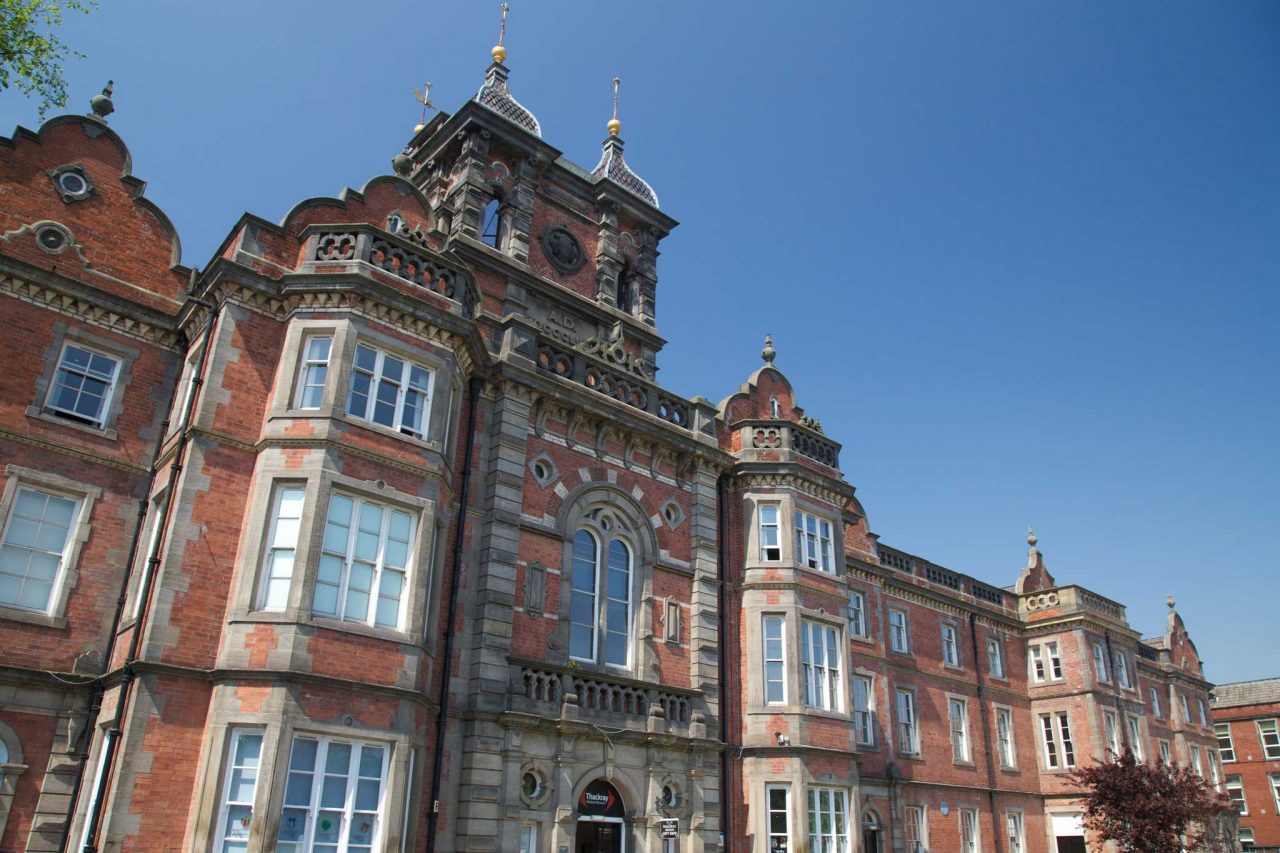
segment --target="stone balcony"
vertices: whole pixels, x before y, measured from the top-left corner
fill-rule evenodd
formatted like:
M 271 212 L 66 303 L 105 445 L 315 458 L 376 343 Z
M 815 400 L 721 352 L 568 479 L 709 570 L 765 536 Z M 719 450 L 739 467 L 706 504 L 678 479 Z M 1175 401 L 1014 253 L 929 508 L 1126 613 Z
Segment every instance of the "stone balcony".
M 740 422 L 734 426 L 740 430 L 740 457 L 743 462 L 755 461 L 771 463 L 789 461 L 789 456 L 796 455 L 833 469 L 839 469 L 839 456 L 841 445 L 827 438 L 816 428 L 785 421 L 765 420 Z
M 462 265 L 425 245 L 425 237 L 417 232 L 395 235 L 366 224 L 343 224 L 339 225 L 311 225 L 303 232 L 304 244 L 299 273 L 361 273 L 377 279 L 384 274 L 455 303 L 457 314 L 468 319 L 474 317 L 479 294 Z
M 1072 615 L 1091 614 L 1127 626 L 1127 614 L 1124 606 L 1079 586 L 1071 585 L 1027 593 L 1018 597 L 1018 616 L 1027 621 L 1038 621 L 1049 618 L 1059 618 Z
M 697 691 L 649 683 L 568 666 L 529 661 L 513 660 L 510 669 L 511 679 L 508 710 L 564 721 L 579 721 L 638 732 L 662 733 L 685 737 L 706 737 L 706 726 Z

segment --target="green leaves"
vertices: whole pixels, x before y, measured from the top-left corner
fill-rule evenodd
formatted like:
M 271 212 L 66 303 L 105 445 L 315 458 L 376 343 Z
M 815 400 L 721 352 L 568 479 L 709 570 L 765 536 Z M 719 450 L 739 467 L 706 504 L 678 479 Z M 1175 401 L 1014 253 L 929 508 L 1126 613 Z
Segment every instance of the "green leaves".
M 51 106 L 63 107 L 68 100 L 62 66 L 68 56 L 82 57 L 58 38 L 54 31 L 62 22 L 64 12 L 88 13 L 97 6 L 92 0 L 0 0 L 0 91 L 16 85 L 23 93 L 40 97 L 38 110 L 42 119 Z

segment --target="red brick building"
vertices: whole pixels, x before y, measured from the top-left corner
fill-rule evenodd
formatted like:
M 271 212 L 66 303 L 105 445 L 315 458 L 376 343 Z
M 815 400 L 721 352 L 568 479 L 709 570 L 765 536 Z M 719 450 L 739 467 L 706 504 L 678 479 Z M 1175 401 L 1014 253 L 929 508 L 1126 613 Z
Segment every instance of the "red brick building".
M 1280 677 L 1219 685 L 1213 689 L 1212 715 L 1224 777 L 1225 791 L 1235 801 L 1239 815 L 1239 839 L 1243 850 L 1270 851 L 1280 850 Z
M 1215 737 L 1204 712 L 1209 686 L 1177 613 L 1159 639 L 1140 639 L 1117 602 L 1050 577 L 1033 537 L 1027 566 L 1012 588 L 991 585 L 880 543 L 841 468 L 840 448 L 802 408 L 767 343 L 762 367 L 722 403 L 682 398 L 658 385 L 658 244 L 677 224 L 626 162 L 616 120 L 592 171 L 566 161 L 511 92 L 501 46 L 475 98 L 419 128 L 393 170 L 339 196 L 301 200 L 277 224 L 246 213 L 202 270 L 182 268 L 175 229 L 146 196 L 101 96 L 92 116 L 63 116 L 0 142 L 0 298 L 7 369 L 0 391 L 0 850 L 400 851 L 796 851 L 1077 853 L 1084 844 L 1065 770 L 1128 745 L 1217 772 Z

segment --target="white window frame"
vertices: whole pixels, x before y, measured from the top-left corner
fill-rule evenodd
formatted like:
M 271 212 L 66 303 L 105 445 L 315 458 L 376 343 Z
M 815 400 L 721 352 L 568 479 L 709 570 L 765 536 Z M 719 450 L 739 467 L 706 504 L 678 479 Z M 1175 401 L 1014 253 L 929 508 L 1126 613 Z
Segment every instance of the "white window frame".
M 1100 683 L 1109 683 L 1111 679 L 1107 662 L 1105 644 L 1101 641 L 1093 641 L 1092 646 L 1095 675 Z
M 1115 651 L 1115 665 L 1117 684 L 1121 689 L 1132 690 L 1133 686 L 1130 676 L 1127 659 L 1126 655 L 1121 651 Z
M 21 492 L 27 490 L 74 502 L 72 517 L 48 600 L 41 610 L 0 602 L 0 611 L 5 619 L 56 627 L 65 627 L 65 613 L 72 590 L 78 585 L 80 573 L 79 564 L 82 548 L 88 537 L 94 504 L 101 496 L 101 489 L 80 483 L 63 476 L 10 464 L 4 467 L 4 486 L 0 496 L 0 550 L 9 541 L 10 529 Z
M 538 827 L 536 823 L 526 821 L 520 824 L 519 835 L 519 853 L 537 853 L 537 829 Z
M 1197 704 L 1200 727 L 1204 728 L 1209 728 L 1209 723 L 1204 698 L 1197 697 Z
M 298 546 L 301 538 L 303 517 L 306 509 L 306 489 L 304 483 L 279 482 L 274 484 L 261 562 L 259 590 L 257 598 L 257 609 L 266 612 L 281 612 L 288 608 L 294 578 L 298 570 L 297 558 Z M 281 512 L 285 505 L 286 497 L 297 500 L 297 516 L 282 516 Z M 281 584 L 284 588 L 283 600 L 273 601 L 272 589 L 278 589 Z M 287 554 L 287 564 L 282 560 Z
M 124 359 L 118 354 L 106 352 L 77 340 L 64 340 L 45 397 L 42 411 L 83 426 L 98 430 L 106 429 L 118 386 Z M 93 356 L 109 360 L 113 365 L 109 377 L 89 373 L 89 368 L 65 367 L 66 372 L 83 380 L 87 378 L 108 385 L 97 414 L 91 418 L 76 411 L 74 406 L 66 408 L 54 403 L 54 398 L 60 385 L 60 379 L 68 353 L 72 347 L 89 355 L 91 365 Z M 83 392 L 83 383 L 75 395 L 77 404 Z
M 834 525 L 830 520 L 798 508 L 794 512 L 796 543 L 796 562 L 801 565 L 827 573 L 836 573 L 834 553 Z
M 953 763 L 967 763 L 971 761 L 971 751 L 967 705 L 967 700 L 957 697 L 948 697 L 947 705 L 951 744 L 953 751 Z
M 906 849 L 906 853 L 924 853 L 927 849 L 927 835 L 928 831 L 925 807 L 917 805 L 904 806 L 904 837 Z
M 1012 709 L 1006 706 L 993 705 L 996 722 L 997 745 L 1002 769 L 1013 769 L 1017 768 L 1016 743 Z
M 1125 720 L 1129 736 L 1130 746 L 1137 761 L 1143 762 L 1145 753 L 1142 743 L 1140 720 L 1137 716 L 1125 714 Z
M 19 482 L 13 492 L 13 500 L 7 511 L 0 537 L 0 560 L 6 555 L 15 560 L 20 553 L 25 554 L 22 576 L 7 570 L 0 574 L 0 579 L 15 578 L 4 586 L 13 586 L 19 591 L 13 600 L 0 600 L 0 608 L 47 616 L 56 612 L 67 580 L 68 564 L 78 545 L 80 527 L 85 507 L 85 496 L 70 494 L 31 483 Z M 27 581 L 50 586 L 42 607 L 20 603 L 22 597 L 21 590 Z M 51 500 L 70 505 L 66 526 L 45 523 Z M 51 529 L 64 529 L 61 545 L 56 552 L 40 546 L 46 526 Z M 57 562 L 50 577 L 46 578 L 30 574 L 32 560 L 38 557 L 44 562 L 56 557 Z M 19 514 L 19 507 L 26 499 L 42 502 L 40 519 Z M 18 524 L 24 529 L 31 527 L 34 522 L 35 532 L 32 541 L 25 543 L 25 534 L 17 541 L 11 541 L 11 537 L 19 537 Z
M 1058 681 L 1064 678 L 1057 640 L 1028 645 L 1028 665 L 1030 680 L 1034 683 L 1043 683 L 1047 681 Z
M 1045 644 L 1045 650 L 1049 663 L 1049 671 L 1053 681 L 1062 680 L 1064 676 L 1060 654 L 1059 643 L 1056 641 L 1050 641 Z
M 1223 763 L 1232 763 L 1236 762 L 1234 744 L 1231 732 L 1231 727 L 1229 722 L 1215 723 L 1215 734 L 1219 747 L 1219 753 Z
M 993 678 L 1005 679 L 1004 652 L 1004 645 L 1001 639 L 994 637 L 987 637 L 986 646 L 989 674 Z
M 850 591 L 850 596 L 848 608 L 849 620 L 849 631 L 851 636 L 864 639 L 869 637 L 869 626 L 867 618 L 865 595 L 859 591 Z
M 580 535 L 588 536 L 594 545 L 592 603 L 592 625 L 571 621 L 570 634 L 570 659 L 580 661 L 598 663 L 610 667 L 629 669 L 635 657 L 635 619 L 636 545 L 625 531 L 621 518 L 609 514 L 607 524 L 602 509 L 597 509 L 587 514 L 583 524 L 575 530 L 572 541 L 571 596 L 586 593 L 572 588 L 572 581 L 576 576 L 582 558 L 577 552 L 577 540 Z M 623 545 L 626 557 L 626 601 L 609 596 L 609 572 L 622 570 L 612 564 L 610 552 L 614 542 Z M 581 656 L 573 653 L 573 629 L 583 627 L 591 628 L 591 652 L 589 656 Z M 625 634 L 626 657 L 624 661 L 608 660 L 607 641 L 610 634 Z M 610 604 L 624 604 L 624 630 L 619 630 L 609 619 Z
M 853 712 L 856 743 L 860 746 L 875 746 L 874 680 L 871 676 L 855 673 L 852 678 L 853 686 Z
M 417 512 L 344 490 L 333 490 L 329 495 L 324 519 L 320 522 L 322 538 L 310 611 L 314 616 L 382 629 L 404 630 L 408 599 L 416 562 L 416 541 L 421 518 Z M 368 505 L 383 512 L 368 594 L 369 602 L 364 619 L 349 618 L 345 613 L 351 590 L 351 579 L 358 538 L 361 532 L 360 523 L 361 510 Z M 342 562 L 337 583 L 337 593 L 334 613 L 318 610 L 316 602 L 320 583 L 321 562 L 328 556 L 341 558 Z M 352 504 L 344 553 L 340 555 L 326 546 L 330 516 L 336 498 L 348 499 Z M 382 595 L 382 584 L 387 574 L 402 574 L 395 625 L 387 625 L 378 623 L 378 602 Z M 398 514 L 408 517 L 409 525 L 403 566 L 388 566 L 386 560 L 392 520 Z M 368 565 L 368 561 L 360 560 L 361 564 Z
M 1249 827 L 1239 827 L 1237 831 L 1237 837 L 1241 850 L 1245 853 L 1249 853 L 1256 847 L 1255 834 L 1253 828 Z
M 960 853 L 980 853 L 979 840 L 979 826 L 977 809 L 963 808 L 959 809 Z
M 765 834 L 770 850 L 778 849 L 792 851 L 791 788 L 790 784 L 766 784 L 765 789 Z M 776 816 L 781 816 L 783 822 L 782 833 L 776 832 L 773 819 Z M 774 792 L 782 794 L 782 808 L 774 808 L 773 796 Z M 783 840 L 785 847 L 775 847 L 774 842 L 779 839 Z
M 787 704 L 786 618 L 781 615 L 767 614 L 762 617 L 762 641 L 764 665 L 764 704 Z M 777 683 L 780 695 L 776 698 L 770 698 L 770 685 Z M 777 625 L 777 638 L 770 637 L 770 624 Z M 777 655 L 773 656 L 770 649 L 770 642 L 777 642 Z M 771 672 L 776 666 L 777 678 L 771 677 Z
M 227 853 L 240 849 L 239 844 L 248 844 L 254 811 L 258 785 L 261 779 L 264 738 L 264 730 L 235 728 L 229 734 L 218 809 L 213 850 L 217 853 Z M 252 771 L 252 789 L 247 799 L 230 800 L 233 785 L 238 773 Z M 242 810 L 247 808 L 249 821 L 242 835 L 228 837 L 227 830 L 232 808 Z M 242 765 L 236 763 L 241 742 L 257 740 L 256 764 L 246 763 Z M 226 846 L 228 841 L 238 846 L 230 848 Z
M 779 503 L 761 503 L 759 509 L 760 560 L 764 562 L 776 562 L 782 560 L 782 552 L 780 526 L 781 508 Z M 768 544 L 771 538 L 773 544 Z
M 1273 803 L 1276 810 L 1273 814 L 1280 814 L 1280 773 L 1272 772 L 1268 774 L 1269 785 L 1273 798 Z
M 1120 741 L 1119 722 L 1114 711 L 1104 710 L 1102 712 L 1104 727 L 1104 738 L 1107 749 L 1113 757 L 1120 755 Z
M 919 756 L 921 751 L 915 696 L 914 692 L 905 688 L 895 688 L 895 718 L 897 737 L 896 744 L 898 753 L 905 755 Z
M 1258 732 L 1259 741 L 1266 761 L 1280 760 L 1280 727 L 1276 719 L 1258 720 L 1256 724 Z
M 1198 777 L 1204 778 L 1203 768 L 1199 746 L 1195 744 L 1190 744 L 1190 750 L 1191 766 Z
M 306 814 L 306 824 L 300 840 L 280 840 L 278 831 L 274 850 L 287 851 L 294 845 L 299 853 L 307 853 L 314 849 L 317 817 L 321 812 L 333 812 L 339 809 L 321 807 L 327 779 L 345 778 L 346 786 L 336 846 L 338 853 L 344 853 L 348 848 L 348 828 L 356 814 L 371 815 L 374 824 L 371 828 L 369 849 L 381 850 L 387 819 L 386 812 L 389 796 L 392 743 L 337 737 L 297 731 L 290 742 L 287 768 L 284 773 L 286 795 L 292 788 L 289 777 L 294 772 L 312 775 Z M 373 811 L 355 808 L 359 783 L 372 781 L 374 777 L 361 775 L 361 759 L 365 747 L 381 749 L 378 804 Z M 345 776 L 329 773 L 326 766 L 329 752 L 337 743 L 351 746 L 351 757 Z M 317 742 L 315 760 L 310 771 L 293 768 L 293 754 L 300 739 Z M 304 810 L 302 804 L 291 804 L 286 800 L 281 804 L 280 827 L 283 831 L 286 812 Z
M 1240 816 L 1247 816 L 1249 813 L 1246 793 L 1241 775 L 1234 774 L 1225 776 L 1224 790 L 1227 796 L 1237 807 L 1237 811 Z M 1238 797 L 1234 795 L 1238 793 Z
M 1206 754 L 1210 775 L 1209 781 L 1214 788 L 1220 790 L 1222 776 L 1220 766 L 1218 753 L 1211 749 L 1207 749 Z
M 852 846 L 848 791 L 844 788 L 821 786 L 810 786 L 808 790 L 808 817 L 811 830 L 809 837 L 809 850 L 813 853 L 850 853 Z M 824 817 L 830 830 L 825 832 Z M 839 830 L 842 821 L 844 831 Z M 824 794 L 826 805 L 824 809 Z
M 1160 691 L 1156 686 L 1152 685 L 1149 689 L 1153 717 L 1158 720 L 1163 719 L 1163 715 L 1160 697 Z
M 890 607 L 888 611 L 890 651 L 906 654 L 910 654 L 910 632 L 908 612 L 905 608 Z M 895 621 L 895 616 L 900 618 Z
M 941 643 L 943 663 L 948 666 L 960 668 L 960 661 L 959 634 L 956 625 L 944 622 L 941 626 Z
M 1182 722 L 1185 727 L 1191 725 L 1191 715 L 1188 697 L 1185 691 L 1177 691 L 1179 697 L 1182 714 Z
M 423 440 L 428 437 L 432 406 L 435 395 L 436 370 L 370 343 L 357 341 L 353 349 L 344 408 L 348 416 L 382 428 Z M 413 389 L 424 398 L 419 406 L 420 422 L 417 427 L 405 423 L 406 404 L 414 367 L 426 373 L 426 387 Z M 378 392 L 384 382 L 396 388 L 392 424 L 385 424 L 375 420 L 378 401 Z M 355 411 L 355 384 L 358 375 L 368 377 L 368 384 L 363 411 Z M 391 379 L 384 374 L 388 357 L 402 363 L 402 372 L 399 378 Z M 371 370 L 357 365 L 363 349 L 374 353 L 374 364 Z
M 330 376 L 330 365 L 334 350 L 335 335 L 333 330 L 309 332 L 302 336 L 299 348 L 299 363 L 296 382 L 291 407 L 298 410 L 317 410 L 324 406 L 325 396 Z M 326 343 L 323 359 L 312 355 L 311 346 L 322 341 Z M 318 399 L 314 401 L 314 405 L 307 405 L 307 391 L 312 388 L 317 389 Z
M 840 630 L 832 626 L 806 620 L 801 622 L 801 669 L 804 704 L 809 707 L 836 712 L 843 711 L 841 670 L 843 641 Z
M 1039 714 L 1039 723 L 1046 768 L 1050 770 L 1069 769 L 1076 766 L 1074 744 L 1070 728 L 1069 714 L 1063 710 Z
M 1163 763 L 1172 765 L 1173 763 L 1171 748 L 1169 740 L 1159 739 L 1158 744 L 1160 759 Z
M 1007 835 L 1009 843 L 1008 853 L 1025 853 L 1025 831 L 1023 815 L 1021 811 L 1006 810 L 1005 814 L 1006 820 Z

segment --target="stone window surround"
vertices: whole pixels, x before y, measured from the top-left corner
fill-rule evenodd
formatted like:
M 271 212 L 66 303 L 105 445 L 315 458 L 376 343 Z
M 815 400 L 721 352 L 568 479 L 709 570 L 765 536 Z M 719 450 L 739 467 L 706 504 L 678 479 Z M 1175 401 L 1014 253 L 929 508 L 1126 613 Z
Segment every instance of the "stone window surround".
M 866 742 L 859 741 L 855 726 L 855 739 L 859 752 L 878 752 L 882 747 L 882 736 L 879 711 L 879 698 L 877 688 L 877 674 L 874 670 L 863 667 L 852 666 L 849 677 L 851 714 L 857 713 L 857 709 L 854 700 L 853 679 L 862 678 L 869 682 L 867 690 L 867 712 L 870 716 L 870 730 L 871 740 Z
M 3 745 L 7 754 L 7 760 L 0 765 L 0 836 L 3 836 L 15 794 L 17 781 L 29 767 L 25 764 L 21 742 L 14 730 L 4 722 L 0 720 L 0 741 Z
M 118 434 L 114 427 L 124 409 L 126 390 L 130 383 L 133 366 L 140 355 L 140 350 L 93 330 L 59 322 L 54 325 L 55 334 L 50 346 L 44 350 L 45 368 L 35 385 L 32 398 L 37 402 L 25 409 L 25 414 L 29 417 L 88 433 L 113 441 L 117 440 Z M 101 427 L 78 422 L 45 410 L 45 405 L 66 344 L 73 344 L 117 359 L 119 364 Z
M 283 803 L 291 747 L 295 735 L 384 743 L 390 750 L 384 793 L 382 843 L 392 849 L 391 841 L 401 838 L 405 810 L 411 803 L 412 786 L 409 776 L 408 754 L 419 747 L 411 733 L 369 726 L 347 716 L 332 724 L 309 719 L 297 708 L 286 708 L 283 714 L 261 713 L 235 713 L 223 702 L 235 707 L 239 705 L 228 693 L 216 699 L 214 716 L 224 718 L 211 720 L 208 751 L 197 775 L 198 795 L 194 824 L 186 850 L 208 850 L 217 835 L 217 824 L 225 775 L 230 763 L 229 751 L 236 731 L 257 730 L 263 735 L 249 849 L 268 849 L 275 838 Z
M 956 671 L 964 671 L 964 658 L 962 644 L 962 634 L 959 623 L 955 620 L 945 616 L 940 616 L 939 623 L 940 640 L 945 637 L 946 628 L 952 629 L 954 639 L 955 659 L 954 663 L 947 661 L 945 655 L 945 642 L 942 643 L 943 652 L 941 661 L 944 668 Z
M 239 577 L 229 618 L 238 621 L 284 622 L 325 628 L 402 642 L 418 643 L 438 605 L 429 595 L 435 581 L 439 542 L 436 502 L 394 490 L 382 481 L 371 482 L 344 476 L 329 469 L 269 467 L 257 471 L 247 505 L 238 573 Z M 336 490 L 412 513 L 415 517 L 414 543 L 404 592 L 406 621 L 400 628 L 380 627 L 312 614 L 312 603 L 329 498 Z M 285 485 L 301 485 L 305 491 L 292 583 L 286 607 L 283 611 L 258 610 L 270 517 L 277 487 Z M 431 601 L 431 614 L 426 612 Z
M 950 713 L 952 701 L 960 702 L 963 712 L 963 730 L 966 758 L 955 758 L 953 745 L 953 764 L 958 766 L 969 767 L 975 766 L 974 757 L 974 729 L 969 713 L 970 697 L 963 694 L 944 692 L 944 699 L 946 700 L 948 740 L 951 741 L 951 720 Z
M 1069 772 L 1081 763 L 1080 743 L 1077 731 L 1071 729 L 1070 710 L 1061 707 L 1037 710 L 1033 720 L 1035 730 L 1033 734 L 1039 746 L 1038 752 L 1040 757 L 1040 772 L 1049 774 Z M 1053 768 L 1048 765 L 1048 748 L 1045 736 L 1043 717 L 1048 717 L 1053 745 L 1056 751 L 1058 766 Z M 1067 718 L 1068 738 L 1064 739 L 1061 718 L 1064 714 Z M 1071 743 L 1071 764 L 1067 760 L 1066 741 Z
M 630 663 L 626 666 L 607 664 L 602 661 L 603 645 L 597 643 L 597 661 L 572 659 L 573 665 L 585 671 L 619 675 L 646 681 L 652 681 L 652 668 L 656 661 L 653 616 L 653 574 L 660 552 L 656 536 L 648 516 L 632 495 L 611 484 L 593 482 L 581 485 L 566 496 L 555 525 L 556 534 L 563 540 L 557 636 L 563 640 L 554 651 L 552 663 L 569 663 L 569 637 L 574 535 L 584 526 L 587 513 L 600 508 L 609 508 L 624 526 L 620 537 L 631 550 L 631 590 Z
M 744 497 L 751 509 L 752 522 L 744 525 L 748 539 L 746 546 L 748 568 L 766 565 L 771 568 L 783 568 L 812 573 L 823 578 L 838 578 L 844 575 L 843 526 L 841 514 L 837 508 L 820 504 L 803 495 L 787 492 L 761 493 L 747 493 Z M 805 512 L 821 521 L 830 522 L 832 529 L 832 571 L 828 572 L 818 568 L 811 568 L 801 562 L 796 552 L 795 511 Z M 760 516 L 757 508 L 765 504 L 772 504 L 778 507 L 780 560 L 764 560 L 760 532 Z
M 886 635 L 886 648 L 889 653 L 898 655 L 913 656 L 913 649 L 910 614 L 906 606 L 897 606 L 889 605 L 887 609 L 886 622 L 887 626 Z M 903 614 L 903 632 L 905 644 L 905 649 L 895 648 L 893 638 L 894 629 L 892 616 L 895 612 Z
M 992 707 L 993 742 L 1001 770 L 1010 771 L 1018 771 L 1018 759 L 1016 737 L 1014 709 L 1009 705 L 993 702 Z M 1010 763 L 1005 764 L 1003 754 L 1000 749 L 998 729 L 1000 712 L 1007 713 L 1009 721 Z
M 460 397 L 454 362 L 447 352 L 437 351 L 437 345 L 425 343 L 420 349 L 382 331 L 364 318 L 353 315 L 322 320 L 295 318 L 288 323 L 267 420 L 312 418 L 333 419 L 419 445 L 450 458 L 454 439 L 454 404 Z M 422 366 L 433 372 L 430 404 L 424 437 L 420 439 L 347 412 L 346 401 L 357 344 L 365 344 Z M 320 406 L 313 409 L 296 408 L 298 385 L 303 367 L 304 343 L 308 337 L 332 336 L 328 372 Z
M 842 719 L 852 719 L 851 682 L 847 674 L 848 664 L 850 658 L 844 621 L 832 619 L 825 614 L 808 612 L 793 621 L 796 627 L 795 668 L 800 689 L 797 695 L 800 709 L 806 714 L 815 714 Z M 803 639 L 803 627 L 806 623 L 815 629 L 835 631 L 836 647 L 839 657 L 834 666 L 826 658 L 823 667 L 827 677 L 835 669 L 839 683 L 839 695 L 832 697 L 836 707 L 827 707 L 806 704 L 806 686 L 803 673 L 804 648 Z
M 920 761 L 924 761 L 923 742 L 921 735 L 920 705 L 918 699 L 918 693 L 916 685 L 908 685 L 904 686 L 893 684 L 893 742 L 892 746 L 894 755 L 899 758 Z M 911 698 L 912 722 L 914 733 L 913 737 L 915 752 L 905 752 L 901 749 L 899 725 L 900 727 L 898 696 L 901 693 L 909 694 Z
M 78 585 L 80 553 L 91 531 L 90 521 L 93 505 L 101 496 L 101 489 L 60 475 L 38 471 L 10 464 L 4 470 L 6 481 L 0 497 L 0 528 L 6 525 L 20 487 L 26 486 L 40 491 L 51 492 L 80 502 L 79 513 L 71 530 L 60 570 L 60 575 L 46 612 L 40 613 L 10 607 L 0 604 L 0 618 L 48 627 L 63 628 L 67 625 L 65 614 L 70 592 Z
M 999 675 L 990 671 L 990 659 L 989 650 L 984 646 L 987 659 L 988 679 L 999 681 L 1007 684 L 1009 680 L 1009 666 L 1008 647 L 1005 636 L 994 630 L 988 629 L 986 636 L 986 643 L 995 643 L 998 647 L 1002 671 Z
M 871 610 L 868 604 L 868 594 L 864 589 L 850 587 L 850 607 L 855 595 L 862 601 L 861 611 L 862 633 L 854 633 L 851 623 L 848 633 L 849 639 L 867 644 L 873 643 L 875 638 L 871 626 Z

